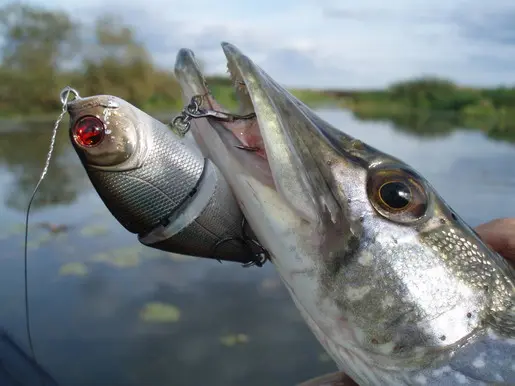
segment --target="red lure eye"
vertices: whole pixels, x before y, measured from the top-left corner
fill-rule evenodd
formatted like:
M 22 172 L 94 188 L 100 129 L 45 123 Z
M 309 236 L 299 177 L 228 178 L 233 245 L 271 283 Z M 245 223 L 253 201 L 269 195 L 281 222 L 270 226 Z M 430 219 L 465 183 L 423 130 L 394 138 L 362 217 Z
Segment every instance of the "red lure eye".
M 83 147 L 92 147 L 96 146 L 101 143 L 104 137 L 105 133 L 105 126 L 103 122 L 99 119 L 93 116 L 86 116 L 77 121 L 73 130 L 73 135 L 75 142 L 79 145 Z

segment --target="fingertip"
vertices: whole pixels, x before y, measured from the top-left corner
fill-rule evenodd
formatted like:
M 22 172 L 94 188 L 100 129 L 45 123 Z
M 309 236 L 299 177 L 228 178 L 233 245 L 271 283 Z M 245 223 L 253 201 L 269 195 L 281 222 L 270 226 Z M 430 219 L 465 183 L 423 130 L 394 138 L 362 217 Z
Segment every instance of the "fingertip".
M 502 218 L 500 219 L 496 219 L 478 226 L 475 229 L 482 240 L 498 253 L 507 259 L 515 262 L 515 218 Z

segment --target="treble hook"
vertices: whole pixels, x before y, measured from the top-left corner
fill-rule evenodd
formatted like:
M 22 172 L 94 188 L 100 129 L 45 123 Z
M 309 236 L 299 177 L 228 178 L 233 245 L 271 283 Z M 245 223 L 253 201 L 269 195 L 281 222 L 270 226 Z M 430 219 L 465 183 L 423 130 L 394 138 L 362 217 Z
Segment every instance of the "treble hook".
M 170 123 L 171 126 L 182 135 L 184 135 L 189 131 L 192 119 L 203 118 L 210 118 L 221 121 L 228 122 L 232 122 L 238 120 L 244 120 L 256 118 L 256 113 L 251 113 L 243 115 L 236 114 L 210 109 L 202 109 L 201 106 L 204 96 L 202 95 L 194 95 L 189 102 L 183 109 Z
M 216 249 L 220 247 L 224 243 L 232 241 L 238 241 L 244 244 L 247 248 L 254 258 L 249 261 L 249 262 L 242 264 L 242 267 L 247 268 L 253 266 L 262 267 L 270 257 L 269 252 L 256 240 L 252 238 L 247 234 L 245 226 L 247 223 L 245 217 L 243 217 L 241 227 L 242 237 L 229 237 L 218 241 L 213 248 L 213 256 L 215 256 Z M 220 263 L 221 263 L 221 259 L 217 259 Z

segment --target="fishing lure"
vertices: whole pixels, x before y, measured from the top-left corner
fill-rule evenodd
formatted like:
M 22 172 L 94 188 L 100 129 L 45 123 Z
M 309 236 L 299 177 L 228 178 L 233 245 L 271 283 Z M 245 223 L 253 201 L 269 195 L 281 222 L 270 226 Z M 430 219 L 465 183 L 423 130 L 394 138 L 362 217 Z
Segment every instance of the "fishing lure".
M 199 97 L 195 96 L 177 118 L 173 119 L 170 127 L 150 116 L 121 98 L 108 95 L 100 95 L 84 98 L 77 98 L 66 105 L 70 118 L 70 140 L 80 159 L 93 186 L 111 213 L 126 230 L 137 235 L 140 242 L 146 246 L 170 252 L 242 263 L 246 266 L 255 265 L 261 266 L 266 260 L 266 252 L 250 234 L 241 210 L 227 182 L 213 162 L 203 155 L 189 130 L 191 120 L 207 116 L 226 121 L 248 118 L 221 112 L 200 109 Z
M 28 203 L 25 222 L 24 269 L 26 332 L 32 357 L 36 358 L 31 334 L 30 319 L 27 254 L 29 217 L 33 200 L 48 171 L 53 152 L 58 129 L 66 114 L 70 117 L 69 133 L 71 142 L 79 157 L 93 186 L 110 212 L 126 230 L 137 235 L 142 244 L 163 251 L 226 261 L 240 262 L 245 267 L 256 266 L 260 267 L 268 260 L 268 253 L 254 237 L 228 184 L 216 166 L 204 156 L 189 131 L 191 120 L 208 117 L 227 122 L 254 118 L 253 114 L 240 116 L 219 111 L 201 109 L 202 96 L 194 96 L 181 112 L 167 126 L 121 98 L 107 95 L 81 97 L 75 89 L 67 87 L 61 91 L 60 98 L 63 107 L 54 125 L 49 149 L 43 170 Z

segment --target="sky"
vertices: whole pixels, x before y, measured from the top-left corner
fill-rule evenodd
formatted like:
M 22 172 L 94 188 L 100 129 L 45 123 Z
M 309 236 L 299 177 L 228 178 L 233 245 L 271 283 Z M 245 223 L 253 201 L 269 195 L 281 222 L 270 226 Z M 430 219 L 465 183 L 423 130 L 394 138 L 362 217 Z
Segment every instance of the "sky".
M 178 49 L 191 48 L 204 64 L 206 73 L 224 73 L 227 66 L 219 42 L 227 41 L 235 45 L 277 81 L 288 86 L 346 88 L 379 88 L 407 78 L 432 75 L 444 77 L 465 85 L 491 86 L 515 83 L 515 0 L 322 0 L 226 0 L 215 2 L 204 0 L 179 1 L 175 0 L 90 0 L 86 1 L 52 0 L 32 0 L 30 3 L 63 9 L 82 22 L 87 22 L 102 14 L 116 14 L 133 27 L 138 38 L 146 44 L 157 64 L 172 69 Z

